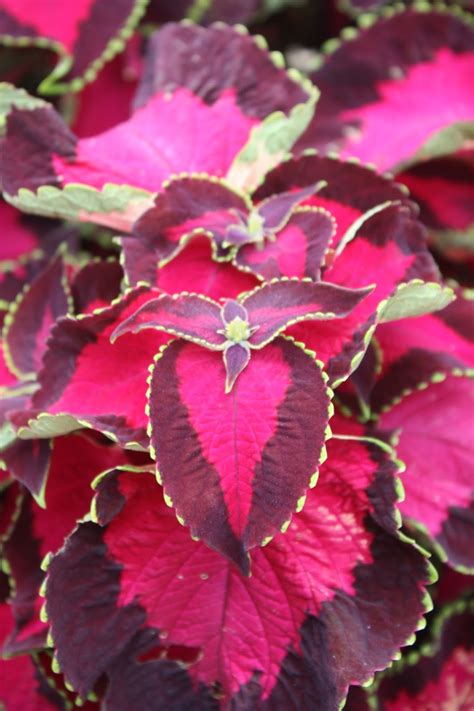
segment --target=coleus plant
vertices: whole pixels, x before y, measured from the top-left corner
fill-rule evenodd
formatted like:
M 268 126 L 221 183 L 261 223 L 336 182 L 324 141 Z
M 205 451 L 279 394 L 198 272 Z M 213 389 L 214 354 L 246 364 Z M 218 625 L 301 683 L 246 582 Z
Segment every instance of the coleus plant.
M 76 139 L 50 105 L 5 86 L 5 127 L 0 164 L 6 199 L 27 211 L 112 227 L 120 232 L 121 262 L 84 260 L 85 242 L 45 257 L 36 271 L 21 273 L 7 301 L 4 335 L 1 507 L 2 566 L 0 609 L 4 653 L 20 657 L 1 663 L 18 685 L 0 688 L 0 699 L 10 711 L 25 703 L 42 708 L 66 708 L 77 703 L 101 709 L 337 709 L 351 684 L 367 683 L 412 641 L 430 605 L 425 586 L 436 576 L 423 551 L 402 531 L 400 509 L 411 537 L 425 527 L 424 543 L 462 570 L 469 568 L 467 434 L 456 423 L 468 406 L 473 344 L 465 323 L 470 300 L 443 285 L 412 202 L 392 180 L 352 162 L 309 154 L 281 161 L 306 126 L 314 106 L 315 90 L 271 61 L 260 42 L 224 26 L 203 29 L 171 24 L 153 38 L 134 112 L 128 121 L 93 139 Z M 432 437 L 445 425 L 463 439 L 443 438 L 427 473 L 420 455 L 419 415 L 438 406 L 444 419 L 432 418 Z M 21 471 L 7 455 L 17 446 L 48 449 L 47 467 L 30 456 Z M 421 506 L 419 485 L 429 479 L 435 505 Z M 448 478 L 445 463 L 453 454 L 457 462 Z
M 84 0 L 61 6 L 49 3 L 38 3 L 27 0 L 1 0 L 0 5 L 0 44 L 16 52 L 17 59 L 26 48 L 39 48 L 46 54 L 47 49 L 57 55 L 57 62 L 43 79 L 39 89 L 45 93 L 56 93 L 71 89 L 75 91 L 80 90 L 86 82 L 92 81 L 105 63 L 121 50 L 145 11 L 147 0 L 127 0 L 111 3 L 106 0 Z

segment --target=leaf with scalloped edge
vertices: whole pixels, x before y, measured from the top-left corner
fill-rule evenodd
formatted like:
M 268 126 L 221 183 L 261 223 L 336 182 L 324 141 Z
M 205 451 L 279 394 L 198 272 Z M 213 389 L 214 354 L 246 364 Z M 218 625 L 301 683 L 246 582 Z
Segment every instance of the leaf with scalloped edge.
M 163 189 L 156 197 L 153 207 L 143 214 L 133 226 L 133 236 L 151 251 L 160 267 L 179 253 L 192 236 L 204 232 L 210 235 L 216 244 L 222 244 L 229 226 L 238 222 L 238 214 L 246 214 L 250 208 L 251 204 L 244 194 L 235 191 L 224 181 L 208 175 L 191 174 L 176 177 L 163 185 Z
M 390 670 L 380 678 L 374 693 L 378 711 L 416 711 L 432 709 L 450 709 L 458 711 L 467 711 L 474 706 L 473 668 L 474 664 L 474 607 L 472 602 L 459 600 L 442 609 L 432 621 L 430 638 L 416 651 L 408 653 Z
M 370 394 L 370 406 L 377 412 L 394 401 L 408 390 L 412 390 L 423 383 L 434 381 L 452 373 L 474 374 L 474 301 L 466 297 L 461 290 L 457 290 L 457 299 L 441 311 L 414 319 L 403 319 L 399 321 L 380 325 L 376 333 L 381 355 L 380 369 Z
M 281 111 L 283 117 L 309 97 L 299 78 L 276 65 L 257 40 L 226 26 L 203 27 L 170 24 L 160 30 L 150 42 L 142 80 L 137 94 L 134 113 L 129 120 L 99 135 L 78 140 L 51 107 L 22 110 L 14 108 L 8 117 L 0 170 L 4 190 L 9 200 L 24 210 L 74 219 L 85 219 L 128 231 L 139 214 L 152 206 L 154 194 L 170 176 L 184 172 L 204 172 L 224 178 L 235 156 L 246 143 L 253 128 L 258 128 L 270 113 Z M 108 199 L 108 210 L 102 203 Z M 134 199 L 135 206 L 126 204 Z
M 292 520 L 289 530 L 252 554 L 252 576 L 244 579 L 236 568 L 201 542 L 192 541 L 163 502 L 160 490 L 151 476 L 116 472 L 101 480 L 94 512 L 105 529 L 92 523 L 82 524 L 49 566 L 46 603 L 59 662 L 70 682 L 84 695 L 104 671 L 112 678 L 115 692 L 129 693 L 123 683 L 140 670 L 143 688 L 161 683 L 167 666 L 151 657 L 145 666 L 147 650 L 137 648 L 137 629 L 148 627 L 148 648 L 178 645 L 200 654 L 187 671 L 193 682 L 219 688 L 222 701 L 216 708 L 226 708 L 232 698 L 235 703 L 266 711 L 301 707 L 302 702 L 334 711 L 350 684 L 366 681 L 376 669 L 384 668 L 420 623 L 425 605 L 423 587 L 427 579 L 427 565 L 417 549 L 397 538 L 393 505 L 396 500 L 393 463 L 379 447 L 362 442 L 333 440 L 329 444 L 329 459 L 322 468 L 317 489 L 309 492 L 304 510 Z M 174 687 L 171 678 L 164 686 L 178 695 L 185 681 Z M 78 645 L 79 635 L 89 643 Z M 405 586 L 398 585 L 402 573 Z M 203 613 L 212 607 L 216 614 Z
M 92 260 L 88 262 L 75 274 L 71 284 L 71 290 L 74 306 L 74 312 L 78 314 L 92 313 L 96 310 L 110 305 L 112 301 L 120 296 L 123 276 L 123 271 L 119 262 L 113 258 L 109 260 Z
M 263 245 L 244 244 L 238 251 L 234 259 L 236 266 L 255 275 L 262 280 L 269 280 L 274 278 L 289 277 L 319 279 L 322 266 L 336 230 L 336 223 L 331 213 L 323 208 L 305 206 L 294 210 L 288 221 L 276 235 L 274 240 L 268 242 Z
M 81 427 L 95 428 L 124 445 L 137 444 L 142 447 L 147 447 L 145 405 L 148 368 L 160 346 L 168 340 L 168 336 L 154 331 L 125 336 L 114 344 L 110 343 L 110 336 L 120 321 L 136 310 L 139 305 L 150 298 L 150 292 L 142 287 L 129 292 L 111 306 L 85 316 L 63 318 L 54 326 L 44 358 L 43 367 L 38 376 L 39 388 L 33 396 L 30 408 L 10 415 L 11 422 L 17 427 L 22 438 L 50 437 L 65 434 Z
M 234 316 L 242 322 L 243 331 L 237 335 L 231 332 L 233 319 L 225 317 L 225 307 L 203 295 L 186 293 L 173 295 L 163 294 L 144 304 L 114 331 L 110 338 L 114 339 L 126 333 L 137 333 L 143 329 L 154 328 L 173 334 L 215 350 L 223 350 L 229 342 L 245 342 L 249 348 L 262 348 L 293 323 L 310 319 L 328 319 L 344 317 L 370 294 L 371 288 L 350 290 L 328 284 L 316 283 L 310 280 L 282 279 L 266 283 L 250 292 L 239 295 L 240 310 Z
M 9 573 L 14 584 L 11 599 L 12 610 L 15 621 L 15 628 L 5 645 L 10 654 L 39 645 L 44 642 L 45 624 L 40 618 L 41 599 L 39 589 L 44 576 L 40 564 L 46 554 L 58 550 L 66 537 L 74 528 L 77 522 L 89 511 L 93 494 L 90 484 L 103 470 L 128 463 L 127 455 L 120 447 L 103 444 L 83 435 L 76 434 L 57 438 L 52 443 L 51 463 L 48 476 L 43 487 L 41 506 L 28 497 L 23 502 L 20 515 L 4 548 L 4 553 L 9 569 Z
M 183 250 L 170 262 L 159 269 L 155 253 L 133 237 L 123 237 L 119 239 L 122 249 L 121 259 L 127 282 L 130 286 L 145 283 L 171 294 L 187 291 L 203 294 L 213 299 L 235 298 L 242 292 L 252 290 L 259 283 L 254 276 L 237 270 L 231 263 L 218 261 L 213 258 L 213 248 L 208 238 L 204 236 L 198 236 L 185 246 Z
M 422 162 L 401 173 L 397 178 L 409 189 L 412 196 L 420 207 L 420 217 L 429 230 L 430 243 L 439 253 L 459 262 L 472 255 L 474 248 L 474 150 L 466 148 L 451 155 Z
M 45 268 L 21 293 L 11 305 L 6 316 L 3 331 L 3 338 L 5 353 L 9 367 L 20 379 L 28 379 L 34 377 L 41 364 L 41 360 L 46 348 L 46 344 L 50 331 L 57 319 L 66 314 L 69 309 L 69 292 L 62 258 L 59 254 Z
M 280 530 L 299 506 L 308 486 L 315 483 L 318 466 L 324 455 L 324 445 L 331 408 L 323 374 L 314 358 L 289 341 L 279 338 L 263 350 L 254 353 L 248 366 L 238 379 L 229 395 L 225 391 L 226 374 L 221 355 L 178 340 L 167 346 L 157 359 L 151 376 L 149 397 L 150 437 L 158 474 L 170 503 L 192 532 L 235 562 L 244 572 L 249 573 L 248 550 L 259 545 Z
M 343 156 L 356 156 L 364 161 L 376 164 L 380 169 L 397 168 L 432 157 L 453 153 L 473 136 L 472 119 L 474 107 L 470 82 L 474 67 L 474 29 L 470 18 L 444 8 L 414 8 L 401 8 L 362 27 L 348 39 L 338 44 L 311 78 L 321 91 L 317 114 L 298 144 L 298 148 L 312 147 L 340 151 Z
M 30 46 L 53 50 L 57 56 L 57 62 L 51 73 L 43 80 L 39 88 L 40 92 L 47 94 L 81 89 L 85 83 L 93 80 L 104 64 L 120 51 L 143 15 L 147 0 L 81 0 L 61 5 L 31 2 L 27 0 L 0 0 L 0 43 L 8 47 L 20 47 Z
M 378 420 L 378 427 L 395 435 L 397 452 L 406 465 L 406 471 L 402 478 L 406 494 L 405 500 L 400 504 L 400 510 L 408 523 L 423 532 L 441 557 L 452 566 L 461 570 L 474 569 L 472 540 L 474 529 L 474 491 L 472 475 L 472 464 L 474 453 L 474 441 L 472 435 L 472 414 L 474 410 L 474 379 L 449 375 L 443 381 L 424 384 L 392 405 L 384 408 Z

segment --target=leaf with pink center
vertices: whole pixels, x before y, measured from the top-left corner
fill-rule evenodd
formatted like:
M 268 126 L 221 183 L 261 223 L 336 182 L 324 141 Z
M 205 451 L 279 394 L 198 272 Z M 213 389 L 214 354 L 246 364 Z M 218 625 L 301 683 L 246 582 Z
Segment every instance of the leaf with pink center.
M 0 0 L 0 43 L 10 46 L 34 46 L 53 50 L 57 55 L 57 63 L 50 75 L 42 83 L 39 89 L 45 93 L 57 93 L 69 89 L 78 90 L 88 81 L 92 80 L 108 59 L 123 48 L 125 41 L 144 12 L 144 3 L 140 0 L 80 0 L 74 3 L 58 6 L 47 3 L 33 3 L 28 0 Z
M 154 259 L 160 267 L 172 259 L 194 235 L 205 232 L 210 236 L 217 247 L 223 243 L 229 226 L 239 222 L 239 214 L 246 215 L 252 204 L 243 194 L 239 194 L 223 181 L 204 175 L 191 175 L 172 179 L 156 197 L 154 206 L 142 215 L 133 227 L 133 235 L 154 254 Z
M 432 636 L 418 651 L 410 653 L 381 678 L 374 694 L 378 711 L 418 711 L 422 709 L 451 709 L 459 711 L 468 711 L 474 704 L 473 668 L 474 664 L 474 610 L 472 602 L 459 600 L 443 609 L 432 622 Z
M 262 710 L 296 708 L 304 702 L 334 711 L 351 683 L 360 683 L 386 664 L 419 624 L 424 606 L 423 586 L 427 578 L 427 565 L 417 550 L 396 537 L 394 465 L 378 447 L 361 442 L 333 440 L 316 490 L 310 492 L 304 510 L 294 519 L 288 531 L 252 554 L 252 577 L 242 577 L 236 568 L 201 542 L 192 541 L 163 503 L 159 489 L 151 476 L 116 472 L 100 482 L 95 511 L 104 529 L 91 523 L 82 524 L 48 567 L 47 608 L 60 663 L 68 679 L 84 694 L 103 671 L 113 680 L 109 693 L 117 699 L 119 689 L 127 695 L 127 675 L 141 671 L 144 688 L 170 670 L 167 662 L 151 661 L 141 665 L 138 628 L 149 627 L 148 647 L 181 645 L 201 652 L 187 671 L 193 682 L 219 689 L 222 701 L 217 708 L 225 708 L 232 702 Z M 80 633 L 96 643 L 86 651 L 74 641 Z M 97 625 L 96 600 L 101 602 L 102 625 Z M 405 583 L 402 592 L 397 584 L 402 569 Z M 184 680 L 173 689 L 176 694 L 185 691 Z M 386 529 L 376 523 L 373 517 L 385 522 Z M 172 689 L 172 679 L 166 681 L 165 688 Z M 213 607 L 214 615 L 203 613 Z
M 176 258 L 158 270 L 156 256 L 153 251 L 136 239 L 129 237 L 119 238 L 122 249 L 122 262 L 128 283 L 133 287 L 141 282 L 157 287 L 170 294 L 186 291 L 203 294 L 213 299 L 228 298 L 235 298 L 242 292 L 252 289 L 259 283 L 254 276 L 241 272 L 228 262 L 214 261 L 213 250 L 207 237 L 201 236 L 192 240 Z
M 32 378 L 41 365 L 41 360 L 46 348 L 46 342 L 52 327 L 58 318 L 66 314 L 69 306 L 67 285 L 62 258 L 58 255 L 50 263 L 23 291 L 11 306 L 5 320 L 3 333 L 5 353 L 10 368 L 20 378 Z
M 472 468 L 474 445 L 472 434 L 472 414 L 474 410 L 474 381 L 466 377 L 457 377 L 450 375 L 444 381 L 432 383 L 407 395 L 380 415 L 378 428 L 395 433 L 397 442 L 397 452 L 406 465 L 403 481 L 406 494 L 405 500 L 400 504 L 401 511 L 408 523 L 423 531 L 442 558 L 454 567 L 465 570 L 474 568 L 472 541 L 474 529 L 474 514 Z
M 145 405 L 148 368 L 160 346 L 168 340 L 168 336 L 152 330 L 141 334 L 125 336 L 114 344 L 110 343 L 110 336 L 120 322 L 151 297 L 149 290 L 138 288 L 128 293 L 113 305 L 94 314 L 60 320 L 53 329 L 44 358 L 43 367 L 38 376 L 39 390 L 33 395 L 31 409 L 11 415 L 12 423 L 22 431 L 22 437 L 49 437 L 70 432 L 80 427 L 92 427 L 119 441 L 123 445 L 137 444 L 141 447 L 147 447 Z
M 371 408 L 378 412 L 392 404 L 407 391 L 412 390 L 424 383 L 441 379 L 450 374 L 474 374 L 474 302 L 458 289 L 456 300 L 443 310 L 415 319 L 405 319 L 395 322 L 380 325 L 376 333 L 378 343 L 381 350 L 381 360 L 380 369 L 370 397 Z
M 471 256 L 474 250 L 474 151 L 466 148 L 452 155 L 419 163 L 399 175 L 398 179 L 409 188 L 411 195 L 420 207 L 420 217 L 429 230 L 430 242 L 437 251 L 451 259 L 459 261 Z
M 137 333 L 143 329 L 155 328 L 197 343 L 214 350 L 224 350 L 230 342 L 245 343 L 248 348 L 261 349 L 289 326 L 302 320 L 342 318 L 355 308 L 370 292 L 371 288 L 350 290 L 328 284 L 316 283 L 310 280 L 284 279 L 273 281 L 258 287 L 251 292 L 242 294 L 239 298 L 239 303 L 225 305 L 222 310 L 219 304 L 201 295 L 184 293 L 171 296 L 166 293 L 144 304 L 113 331 L 111 338 L 115 339 L 126 333 Z M 228 320 L 225 312 L 232 308 L 241 315 Z
M 77 522 L 89 511 L 93 493 L 90 485 L 94 478 L 104 470 L 127 463 L 126 453 L 118 447 L 101 444 L 81 435 L 70 435 L 54 439 L 52 446 L 51 463 L 48 476 L 43 486 L 42 507 L 28 497 L 24 499 L 19 517 L 4 547 L 4 553 L 14 585 L 11 600 L 12 609 L 15 620 L 15 629 L 6 644 L 10 653 L 17 652 L 40 645 L 44 642 L 46 628 L 39 615 L 42 602 L 39 591 L 44 575 L 39 565 L 47 553 L 56 551 L 62 546 L 65 538 L 74 528 Z
M 269 280 L 274 278 L 289 277 L 319 279 L 325 258 L 337 228 L 335 221 L 330 212 L 323 208 L 309 207 L 296 208 L 283 228 L 279 230 L 274 239 L 261 245 L 245 244 L 239 249 L 234 259 L 236 266 L 254 274 L 262 280 Z
M 226 371 L 220 354 L 178 341 L 168 346 L 156 361 L 150 383 L 149 406 L 152 445 L 160 479 L 163 483 L 168 502 L 176 507 L 177 515 L 191 528 L 191 532 L 227 556 L 248 574 L 249 567 L 248 550 L 261 544 L 285 525 L 311 483 L 315 484 L 319 462 L 323 457 L 328 421 L 331 413 L 330 402 L 323 375 L 313 357 L 285 339 L 278 339 L 261 352 L 253 353 L 249 366 L 241 373 L 230 394 L 225 393 Z M 313 433 L 309 441 L 306 433 L 308 429 Z
M 247 143 L 253 129 L 262 125 L 265 117 L 279 111 L 285 118 L 294 107 L 308 100 L 308 94 L 299 83 L 289 76 L 254 39 L 225 26 L 215 26 L 206 29 L 195 26 L 170 24 L 160 30 L 151 40 L 142 81 L 136 97 L 136 109 L 130 119 L 97 136 L 77 140 L 51 107 L 43 106 L 26 109 L 14 108 L 8 116 L 0 170 L 4 189 L 10 200 L 26 211 L 57 215 L 70 219 L 83 219 L 129 231 L 136 218 L 152 205 L 154 196 L 166 179 L 183 172 L 204 172 L 219 177 L 225 176 L 237 155 Z
M 340 151 L 343 156 L 356 156 L 365 162 L 373 163 L 383 170 L 397 168 L 421 160 L 454 152 L 472 135 L 473 99 L 471 88 L 471 78 L 474 67 L 474 32 L 469 20 L 446 9 L 420 9 L 416 7 L 399 9 L 389 17 L 382 17 L 368 27 L 362 27 L 356 35 L 338 45 L 311 78 L 321 91 L 317 114 L 297 145 L 299 149 L 309 147 Z

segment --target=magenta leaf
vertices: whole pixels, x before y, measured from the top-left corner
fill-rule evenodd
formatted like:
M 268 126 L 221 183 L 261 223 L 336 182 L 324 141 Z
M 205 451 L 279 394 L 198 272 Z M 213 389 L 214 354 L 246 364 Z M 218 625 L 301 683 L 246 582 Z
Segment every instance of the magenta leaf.
M 413 198 L 420 207 L 420 218 L 429 229 L 430 242 L 440 254 L 457 261 L 469 258 L 473 251 L 472 226 L 474 219 L 474 151 L 466 148 L 451 155 L 426 161 L 413 166 L 398 176 L 398 180 L 407 186 Z M 436 195 L 442 195 L 442 200 L 436 199 Z
M 117 338 L 127 333 L 137 333 L 144 329 L 156 329 L 197 342 L 208 348 L 215 349 L 223 349 L 225 342 L 225 338 L 220 332 L 224 325 L 221 316 L 221 308 L 216 302 L 201 295 L 195 294 L 184 294 L 171 296 L 163 293 L 159 297 L 145 303 L 125 321 L 119 325 L 111 335 L 113 341 Z
M 191 531 L 236 562 L 247 573 L 249 568 L 247 551 L 275 534 L 288 520 L 310 483 L 315 483 L 315 473 L 322 455 L 330 411 L 330 402 L 322 373 L 311 356 L 284 339 L 278 339 L 261 353 L 254 353 L 249 367 L 240 375 L 230 395 L 225 393 L 225 382 L 233 377 L 234 360 L 227 354 L 234 349 L 244 350 L 242 346 L 234 345 L 226 352 L 231 368 L 227 375 L 220 356 L 191 344 L 176 342 L 167 347 L 156 362 L 150 384 L 149 406 L 152 444 L 159 474 L 167 496 Z M 309 441 L 305 434 L 307 427 L 313 434 Z M 286 465 L 287 460 L 293 462 L 290 470 Z
M 114 344 L 110 343 L 110 336 L 119 323 L 150 297 L 150 292 L 139 288 L 128 293 L 112 306 L 94 314 L 81 317 L 61 319 L 53 329 L 38 379 L 40 387 L 33 397 L 31 410 L 15 414 L 12 419 L 17 427 L 24 429 L 27 436 L 49 437 L 68 433 L 80 427 L 92 427 L 121 442 L 124 446 L 134 442 L 143 447 L 147 447 L 145 406 L 146 402 L 146 380 L 148 368 L 155 354 L 168 337 L 152 330 L 138 335 L 126 335 Z M 133 352 L 133 364 L 129 354 Z
M 210 349 L 227 351 L 230 346 L 237 344 L 246 350 L 249 357 L 249 349 L 262 349 L 289 326 L 303 320 L 343 318 L 364 298 L 370 293 L 371 289 L 349 290 L 328 284 L 315 283 L 310 280 L 290 280 L 286 279 L 265 284 L 240 297 L 240 303 L 229 301 L 221 308 L 219 304 L 201 295 L 184 293 L 172 296 L 164 294 L 144 304 L 115 329 L 111 336 L 112 341 L 127 333 L 137 333 L 144 329 L 155 328 L 191 341 Z M 229 391 L 236 378 L 250 358 L 238 358 L 239 367 L 235 368 L 237 352 L 225 360 L 229 368 L 225 391 Z
M 156 645 L 200 651 L 197 660 L 187 668 L 198 695 L 198 683 L 221 690 L 222 708 L 238 701 L 264 710 L 299 707 L 306 699 L 333 710 L 346 694 L 349 683 L 360 683 L 386 664 L 418 625 L 424 608 L 423 587 L 427 574 L 426 562 L 415 548 L 397 538 L 393 505 L 395 501 L 394 466 L 380 448 L 358 441 L 331 441 L 328 461 L 322 469 L 318 488 L 310 492 L 304 510 L 294 518 L 288 532 L 252 554 L 252 576 L 244 579 L 236 568 L 201 542 L 192 541 L 166 506 L 152 476 L 115 471 L 99 483 L 95 511 L 104 529 L 91 523 L 81 524 L 49 566 L 47 590 L 47 608 L 59 661 L 69 681 L 85 695 L 102 672 L 115 675 L 117 660 L 122 674 L 141 671 L 140 679 L 167 678 L 168 662 L 151 661 L 144 666 L 129 649 L 137 644 L 137 629 L 149 628 L 148 646 Z M 78 634 L 95 645 L 77 645 Z M 404 572 L 403 591 L 398 584 L 400 570 Z M 172 679 L 163 682 L 170 692 L 174 689 Z M 212 604 L 215 615 L 204 614 Z M 107 514 L 103 519 L 103 500 Z
M 336 319 L 345 317 L 372 292 L 373 287 L 369 286 L 361 289 L 347 289 L 329 284 L 315 283 L 310 280 L 282 279 L 262 285 L 249 294 L 240 298 L 248 313 L 250 326 L 257 329 L 249 338 L 249 345 L 253 348 L 261 348 L 289 326 L 305 320 Z
M 56 93 L 70 89 L 79 90 L 86 81 L 92 81 L 106 61 L 123 48 L 127 36 L 143 14 L 145 3 L 140 0 L 78 0 L 78 2 L 53 7 L 47 3 L 32 3 L 27 0 L 2 0 L 0 4 L 0 42 L 8 46 L 12 44 L 21 47 L 27 45 L 53 50 L 57 55 L 57 63 L 52 72 L 41 84 L 40 89 L 45 93 Z
M 299 149 L 308 147 L 341 151 L 342 156 L 356 156 L 366 162 L 374 163 L 381 169 L 392 169 L 418 160 L 453 152 L 469 137 L 466 130 L 472 118 L 474 107 L 470 83 L 474 65 L 474 31 L 469 21 L 445 8 L 426 11 L 415 7 L 398 9 L 390 17 L 382 17 L 337 47 L 325 60 L 321 68 L 310 76 L 321 91 L 317 114 L 297 145 Z M 425 93 L 428 85 L 430 89 L 428 100 Z
M 408 390 L 412 390 L 425 383 L 439 379 L 452 373 L 474 374 L 474 302 L 468 298 L 459 289 L 456 301 L 441 311 L 415 319 L 404 319 L 400 321 L 381 325 L 375 333 L 382 352 L 381 368 L 370 398 L 372 408 L 376 413 L 393 403 Z
M 330 212 L 323 208 L 309 207 L 295 209 L 286 224 L 280 230 L 273 241 L 269 241 L 262 245 L 244 244 L 238 251 L 234 259 L 236 266 L 252 273 L 262 280 L 285 277 L 309 278 L 319 280 L 321 273 L 321 268 L 324 264 L 326 254 L 336 231 L 335 221 Z
M 474 691 L 472 683 L 472 667 L 474 660 L 474 612 L 472 601 L 460 600 L 442 609 L 432 623 L 432 634 L 429 640 L 416 652 L 403 659 L 388 673 L 381 678 L 376 690 L 377 708 L 381 711 L 415 711 L 432 708 L 470 709 L 474 701 Z
M 256 278 L 237 269 L 228 262 L 213 260 L 213 248 L 206 236 L 199 236 L 194 239 L 169 263 L 157 270 L 157 259 L 155 253 L 140 241 L 130 237 L 120 237 L 124 269 L 128 283 L 133 287 L 142 282 L 157 287 L 171 294 L 179 293 L 183 291 L 203 294 L 213 299 L 228 298 L 236 298 L 240 293 L 254 288 L 258 283 Z
M 299 82 L 288 75 L 254 39 L 226 26 L 201 27 L 189 25 L 169 24 L 156 33 L 150 43 L 142 81 L 135 102 L 136 109 L 129 120 L 98 135 L 78 140 L 51 107 L 41 107 L 28 110 L 13 109 L 8 117 L 0 170 L 4 191 L 26 210 L 57 215 L 70 219 L 92 221 L 129 232 L 136 219 L 153 204 L 154 195 L 171 176 L 183 173 L 204 172 L 217 177 L 224 177 L 238 154 L 248 141 L 252 128 L 259 126 L 270 113 L 280 111 L 287 115 L 294 106 L 309 99 Z M 74 200 L 51 204 L 46 186 L 64 189 L 64 195 L 74 195 Z M 40 193 L 23 203 L 20 188 Z M 208 61 L 211 56 L 219 57 L 215 63 Z
M 60 549 L 65 538 L 74 528 L 77 522 L 89 511 L 93 493 L 91 487 L 92 480 L 104 470 L 127 463 L 127 457 L 123 450 L 114 446 L 101 445 L 81 434 L 56 438 L 53 442 L 49 473 L 42 490 L 42 508 L 30 498 L 24 500 L 20 515 L 5 546 L 5 555 L 14 585 L 14 592 L 11 597 L 12 610 L 15 621 L 15 629 L 6 644 L 10 653 L 32 648 L 36 644 L 44 642 L 46 628 L 39 616 L 42 600 L 39 594 L 39 589 L 44 576 L 40 564 L 45 555 Z
M 58 255 L 50 263 L 23 291 L 11 306 L 7 315 L 3 332 L 5 353 L 10 367 L 19 378 L 32 378 L 40 366 L 42 357 L 46 347 L 46 342 L 51 328 L 57 319 L 67 313 L 69 305 L 68 300 L 68 293 L 62 258 Z
M 203 175 L 192 175 L 171 180 L 156 198 L 154 206 L 142 215 L 133 227 L 133 235 L 154 254 L 159 266 L 163 265 L 177 254 L 193 235 L 205 232 L 211 236 L 217 246 L 223 243 L 229 225 L 236 223 L 238 213 L 246 213 L 249 208 L 249 200 L 235 191 L 223 181 Z
M 61 697 L 45 685 L 42 679 L 38 679 L 38 670 L 31 655 L 23 655 L 18 657 L 0 660 L 0 702 L 6 711 L 13 711 L 17 709 L 26 708 L 36 711 L 56 711 L 60 708 L 57 704 L 62 702 Z
M 474 514 L 472 468 L 474 445 L 472 434 L 472 413 L 474 409 L 474 381 L 466 377 L 457 377 L 450 375 L 441 382 L 430 383 L 426 389 L 417 390 L 407 395 L 380 416 L 378 427 L 396 433 L 398 454 L 407 467 L 402 479 L 407 497 L 399 506 L 408 523 L 423 531 L 443 559 L 460 570 L 474 569 L 474 560 L 471 542 L 474 530 Z

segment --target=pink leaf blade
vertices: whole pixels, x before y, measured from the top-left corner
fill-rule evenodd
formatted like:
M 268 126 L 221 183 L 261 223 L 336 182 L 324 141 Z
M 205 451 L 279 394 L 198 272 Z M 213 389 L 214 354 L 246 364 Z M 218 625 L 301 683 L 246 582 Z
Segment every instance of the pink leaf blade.
M 254 274 L 262 280 L 269 280 L 283 277 L 319 280 L 326 253 L 336 231 L 335 221 L 331 214 L 323 208 L 308 207 L 295 209 L 285 226 L 278 232 L 274 241 L 267 241 L 263 246 L 250 244 L 242 245 L 234 259 L 234 263 L 239 267 Z
M 323 376 L 312 358 L 287 340 L 279 339 L 260 352 L 255 352 L 229 394 L 225 393 L 226 372 L 220 355 L 177 340 L 166 348 L 156 362 L 151 379 L 149 405 L 152 443 L 159 473 L 169 504 L 175 506 L 178 516 L 191 528 L 191 532 L 248 570 L 247 551 L 278 531 L 287 520 L 314 477 L 323 450 L 330 410 L 330 403 Z M 313 435 L 309 442 L 305 435 L 305 428 L 310 422 Z M 287 457 L 293 462 L 291 473 L 284 464 Z
M 423 593 L 428 568 L 418 550 L 371 523 L 370 514 L 375 501 L 388 513 L 394 497 L 393 465 L 360 442 L 334 442 L 316 491 L 309 493 L 305 508 L 293 521 L 288 531 L 252 554 L 252 576 L 244 579 L 233 566 L 201 542 L 192 541 L 162 500 L 162 495 L 152 476 L 114 472 L 100 482 L 96 510 L 100 514 L 103 499 L 108 509 L 113 500 L 117 512 L 104 530 L 90 523 L 81 525 L 49 567 L 47 606 L 60 663 L 73 683 L 85 692 L 103 670 L 112 675 L 118 651 L 125 650 L 138 628 L 147 625 L 152 643 L 171 649 L 177 644 L 188 650 L 201 649 L 201 656 L 188 669 L 194 683 L 208 688 L 218 680 L 226 704 L 234 698 L 260 704 L 263 709 L 296 707 L 306 698 L 333 709 L 346 694 L 349 683 L 362 683 L 376 669 L 384 667 L 417 626 L 424 608 Z M 76 656 L 73 642 L 79 629 L 95 636 L 97 654 L 91 659 Z M 90 600 L 104 600 L 103 610 L 114 631 L 115 658 L 111 657 L 109 639 L 94 622 L 95 607 Z M 65 605 L 60 602 L 72 575 L 77 584 L 75 597 Z M 158 661 L 148 660 L 149 679 L 165 672 Z M 402 594 L 396 580 L 403 569 L 406 583 Z M 211 604 L 216 614 L 209 616 L 200 613 Z M 321 669 L 320 659 L 333 660 Z M 124 654 L 121 669 L 127 671 Z

